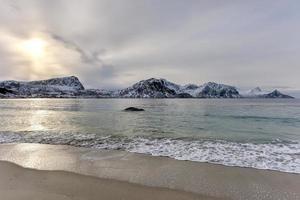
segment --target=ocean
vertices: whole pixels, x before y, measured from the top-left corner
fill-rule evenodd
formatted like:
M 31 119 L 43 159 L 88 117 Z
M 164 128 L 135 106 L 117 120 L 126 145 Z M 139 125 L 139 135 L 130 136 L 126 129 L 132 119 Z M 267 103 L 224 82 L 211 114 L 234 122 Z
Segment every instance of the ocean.
M 176 159 L 219 164 L 230 166 L 235 166 L 274 170 L 295 173 L 300 173 L 300 99 L 294 99 L 1 99 L 0 104 L 0 143 L 30 143 L 59 144 L 101 149 L 122 150 L 132 152 L 148 154 L 155 156 L 165 156 Z M 130 106 L 145 108 L 145 112 L 126 112 L 122 110 Z

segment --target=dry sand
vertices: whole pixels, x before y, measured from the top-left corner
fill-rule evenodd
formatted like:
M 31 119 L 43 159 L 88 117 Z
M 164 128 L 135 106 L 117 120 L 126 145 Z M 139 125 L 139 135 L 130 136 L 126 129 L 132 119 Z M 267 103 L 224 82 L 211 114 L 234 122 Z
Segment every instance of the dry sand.
M 57 145 L 25 144 L 9 144 L 0 146 L 0 160 L 12 162 L 24 167 L 37 169 L 33 170 L 26 169 L 4 162 L 0 163 L 0 199 L 6 200 L 10 196 L 14 199 L 33 199 L 32 194 L 38 199 L 137 199 L 200 199 L 267 200 L 279 199 L 300 200 L 300 175 L 296 174 L 246 168 L 234 167 L 187 161 L 180 161 L 163 157 L 156 157 L 120 151 L 108 151 Z

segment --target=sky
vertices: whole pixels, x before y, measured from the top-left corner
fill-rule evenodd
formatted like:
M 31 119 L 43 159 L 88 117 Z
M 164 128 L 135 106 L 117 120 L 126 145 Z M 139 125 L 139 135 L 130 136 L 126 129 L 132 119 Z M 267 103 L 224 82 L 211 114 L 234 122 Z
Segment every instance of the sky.
M 0 80 L 34 80 L 73 75 L 78 76 L 87 88 L 105 88 L 109 89 L 126 87 L 140 80 L 153 77 L 164 78 L 179 84 L 193 83 L 197 84 L 212 81 L 248 88 L 259 86 L 267 88 L 276 88 L 295 91 L 300 89 L 300 0 L 255 0 L 251 1 L 223 0 L 108 0 L 0 0 Z

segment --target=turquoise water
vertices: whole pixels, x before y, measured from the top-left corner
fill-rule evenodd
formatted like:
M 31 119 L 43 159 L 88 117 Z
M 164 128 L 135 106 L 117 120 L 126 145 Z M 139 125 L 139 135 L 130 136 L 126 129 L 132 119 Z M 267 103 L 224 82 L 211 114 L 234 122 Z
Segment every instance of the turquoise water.
M 300 101 L 296 99 L 287 100 L 267 99 L 18 99 L 14 100 L 0 100 L 0 143 L 17 142 L 28 142 L 54 144 L 63 144 L 95 148 L 116 149 L 149 154 L 156 156 L 167 156 L 177 159 L 216 163 L 220 164 L 278 170 L 282 171 L 300 173 Z M 146 112 L 124 112 L 123 109 L 130 106 L 143 107 Z

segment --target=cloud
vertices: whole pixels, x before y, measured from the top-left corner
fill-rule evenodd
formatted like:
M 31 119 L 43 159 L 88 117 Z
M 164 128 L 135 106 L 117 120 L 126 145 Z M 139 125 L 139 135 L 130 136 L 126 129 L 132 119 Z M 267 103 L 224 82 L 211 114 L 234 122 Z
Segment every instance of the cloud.
M 65 47 L 73 50 L 80 54 L 81 58 L 84 63 L 92 63 L 90 64 L 98 63 L 103 64 L 103 62 L 100 58 L 99 60 L 99 52 L 95 52 L 89 53 L 84 50 L 79 46 L 75 43 L 71 41 L 69 41 L 62 37 L 58 35 L 53 33 L 49 33 L 50 37 L 57 41 L 63 43 Z
M 53 39 L 63 44 L 64 47 L 73 51 L 77 52 L 80 56 L 82 64 L 74 68 L 77 68 L 77 72 L 79 75 L 83 75 L 88 78 L 88 80 L 84 79 L 88 86 L 93 87 L 91 86 L 100 82 L 97 80 L 101 80 L 102 84 L 106 82 L 105 81 L 112 79 L 115 75 L 115 69 L 113 65 L 107 64 L 100 58 L 100 56 L 105 50 L 103 49 L 95 51 L 89 52 L 85 50 L 74 42 L 66 39 L 63 37 L 54 33 L 52 33 L 48 32 L 47 34 Z M 114 84 L 106 84 L 103 86 L 108 87 L 112 87 L 116 85 Z

